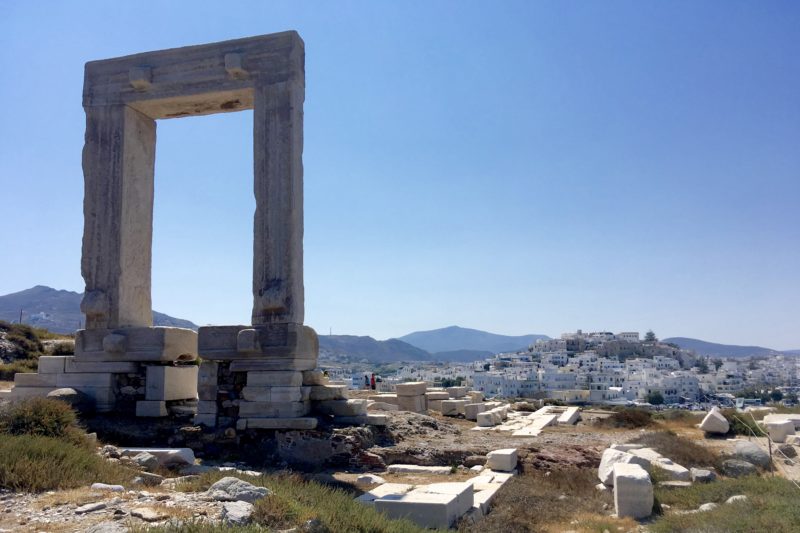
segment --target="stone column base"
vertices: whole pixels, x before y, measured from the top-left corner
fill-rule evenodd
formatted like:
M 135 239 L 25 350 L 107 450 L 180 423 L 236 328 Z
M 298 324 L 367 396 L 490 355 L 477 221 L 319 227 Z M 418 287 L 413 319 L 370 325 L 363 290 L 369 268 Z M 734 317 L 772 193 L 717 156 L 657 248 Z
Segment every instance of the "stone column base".
M 81 362 L 116 362 L 120 361 L 143 362 L 160 362 L 191 361 L 197 358 L 198 334 L 189 329 L 169 327 L 133 327 L 114 329 L 94 329 L 80 330 L 76 333 L 75 350 L 75 360 Z

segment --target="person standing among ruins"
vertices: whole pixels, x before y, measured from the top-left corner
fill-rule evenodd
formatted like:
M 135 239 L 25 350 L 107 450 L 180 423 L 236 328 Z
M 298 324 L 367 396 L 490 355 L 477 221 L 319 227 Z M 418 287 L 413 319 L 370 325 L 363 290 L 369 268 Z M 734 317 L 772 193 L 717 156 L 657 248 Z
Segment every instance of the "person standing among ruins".
M 371 378 L 370 385 L 371 383 L 371 388 L 373 391 L 376 390 L 376 383 L 375 374 L 373 373 L 371 374 Z

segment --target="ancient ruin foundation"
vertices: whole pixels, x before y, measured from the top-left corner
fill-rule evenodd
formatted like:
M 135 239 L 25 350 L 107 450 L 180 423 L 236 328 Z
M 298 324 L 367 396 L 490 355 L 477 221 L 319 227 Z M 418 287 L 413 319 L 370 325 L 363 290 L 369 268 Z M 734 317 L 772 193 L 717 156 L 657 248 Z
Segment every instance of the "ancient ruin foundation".
M 303 260 L 303 165 L 304 42 L 294 31 L 236 40 L 153 52 L 86 63 L 83 102 L 87 118 L 83 163 L 85 183 L 82 272 L 87 288 L 80 308 L 86 316 L 86 328 L 77 332 L 75 357 L 43 357 L 38 373 L 19 378 L 16 396 L 42 395 L 57 387 L 73 387 L 94 397 L 101 412 L 127 406 L 141 416 L 166 416 L 172 403 L 197 399 L 199 378 L 199 424 L 258 428 L 315 427 L 316 419 L 309 416 L 312 399 L 321 412 L 343 416 L 366 416 L 365 405 L 346 401 L 344 387 L 326 386 L 317 372 L 318 340 L 315 331 L 304 325 Z M 182 328 L 153 327 L 151 305 L 151 262 L 156 120 L 235 111 L 253 109 L 254 187 L 256 206 L 254 220 L 252 325 L 201 327 L 198 333 Z M 200 354 L 203 365 L 191 364 Z

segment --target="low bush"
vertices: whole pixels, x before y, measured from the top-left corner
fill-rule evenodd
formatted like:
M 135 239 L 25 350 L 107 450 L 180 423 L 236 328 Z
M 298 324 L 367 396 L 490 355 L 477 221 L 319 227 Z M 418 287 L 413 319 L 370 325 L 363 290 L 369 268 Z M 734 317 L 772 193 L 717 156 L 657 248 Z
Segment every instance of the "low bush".
M 598 419 L 595 423 L 598 427 L 613 428 L 617 428 L 634 429 L 648 427 L 654 423 L 650 412 L 642 409 L 626 408 L 615 412 L 613 415 L 603 419 Z
M 307 480 L 296 474 L 266 474 L 260 477 L 242 477 L 248 482 L 269 488 L 273 495 L 260 499 L 255 504 L 254 517 L 255 526 L 248 528 L 226 528 L 225 531 L 252 531 L 257 526 L 266 527 L 270 530 L 298 527 L 313 519 L 318 519 L 329 531 L 404 533 L 422 533 L 422 530 L 407 520 L 392 520 L 374 509 L 354 500 L 357 493 Z M 191 491 L 205 490 L 216 481 L 229 474 L 225 472 L 209 472 L 192 481 L 178 486 L 178 490 Z M 208 529 L 195 529 L 190 523 L 187 527 L 152 529 L 147 531 L 178 532 L 208 531 Z
M 34 358 L 35 359 L 19 359 L 7 364 L 0 364 L 0 381 L 13 381 L 15 373 L 23 373 L 36 372 L 38 365 L 38 360 Z
M 800 523 L 800 506 L 796 505 L 799 490 L 792 482 L 780 477 L 766 477 L 751 476 L 737 479 L 725 479 L 706 484 L 697 484 L 678 490 L 655 487 L 656 497 L 660 502 L 681 510 L 690 510 L 698 508 L 702 504 L 712 502 L 720 505 L 716 509 L 706 512 L 687 514 L 668 513 L 648 526 L 648 530 L 654 533 L 665 533 L 677 531 L 740 533 L 758 531 L 768 531 L 772 533 L 796 532 Z M 747 495 L 747 501 L 731 504 L 724 504 L 732 495 Z
M 0 487 L 15 491 L 38 492 L 53 490 L 75 488 L 95 482 L 115 484 L 127 482 L 133 477 L 133 472 L 118 465 L 110 463 L 96 454 L 94 450 L 88 447 L 75 445 L 63 439 L 32 435 L 1 435 L 0 440 Z
M 51 355 L 58 356 L 63 356 L 74 355 L 74 349 L 75 347 L 74 342 L 66 341 L 63 341 L 54 343 L 51 349 Z
M 729 434 L 752 436 L 753 435 L 762 436 L 763 432 L 750 414 L 737 412 L 735 409 L 727 409 L 722 411 L 723 416 L 728 420 L 730 427 Z
M 633 439 L 631 443 L 640 444 L 653 449 L 664 456 L 687 468 L 696 467 L 700 468 L 713 466 L 719 468 L 721 465 L 719 456 L 710 449 L 696 443 L 671 431 L 657 431 L 646 433 Z
M 608 523 L 598 530 L 616 531 L 619 525 L 628 525 L 623 530 L 628 531 L 635 523 L 626 523 L 607 518 L 607 509 L 613 506 L 613 493 L 609 491 L 597 491 L 596 486 L 598 482 L 596 468 L 560 467 L 551 471 L 537 470 L 517 476 L 508 481 L 497 495 L 491 511 L 484 519 L 476 524 L 460 523 L 459 532 L 482 533 L 543 532 L 588 529 L 607 519 Z
M 0 433 L 15 435 L 34 435 L 58 438 L 66 436 L 71 429 L 77 429 L 77 416 L 70 406 L 63 402 L 45 398 L 31 398 L 4 405 L 0 410 Z

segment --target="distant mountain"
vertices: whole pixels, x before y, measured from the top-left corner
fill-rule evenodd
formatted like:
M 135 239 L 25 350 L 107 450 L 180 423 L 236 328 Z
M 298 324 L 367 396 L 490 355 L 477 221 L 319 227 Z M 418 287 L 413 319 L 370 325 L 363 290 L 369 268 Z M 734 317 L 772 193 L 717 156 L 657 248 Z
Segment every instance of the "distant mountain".
M 694 350 L 699 355 L 715 357 L 738 357 L 761 356 L 779 353 L 783 353 L 791 355 L 799 355 L 800 351 L 796 350 L 782 352 L 768 348 L 757 346 L 750 346 L 730 345 L 714 343 L 690 338 L 676 337 L 672 338 L 662 339 L 662 342 L 673 343 L 684 349 Z
M 384 363 L 402 361 L 428 361 L 433 358 L 430 353 L 397 339 L 391 339 L 384 341 L 380 341 L 368 336 L 336 335 L 319 335 L 320 352 L 327 352 L 333 355 L 347 356 L 356 359 L 364 359 L 372 363 Z
M 453 326 L 434 330 L 415 332 L 398 338 L 403 341 L 432 353 L 468 350 L 496 353 L 514 351 L 524 349 L 539 339 L 549 339 L 546 335 L 533 334 L 520 336 L 506 336 L 473 329 L 463 328 L 456 326 Z
M 22 322 L 37 327 L 44 328 L 57 333 L 73 333 L 84 324 L 84 316 L 80 310 L 80 303 L 83 295 L 72 291 L 58 290 L 45 286 L 38 285 L 33 288 L 5 295 L 0 297 L 0 319 L 9 322 L 17 322 L 22 309 Z M 181 327 L 196 330 L 198 326 L 190 321 L 176 318 L 153 310 L 154 325 L 159 326 Z
M 432 354 L 433 359 L 437 361 L 468 362 L 476 361 L 488 358 L 493 356 L 495 352 L 476 350 L 454 350 L 452 351 L 437 352 Z

